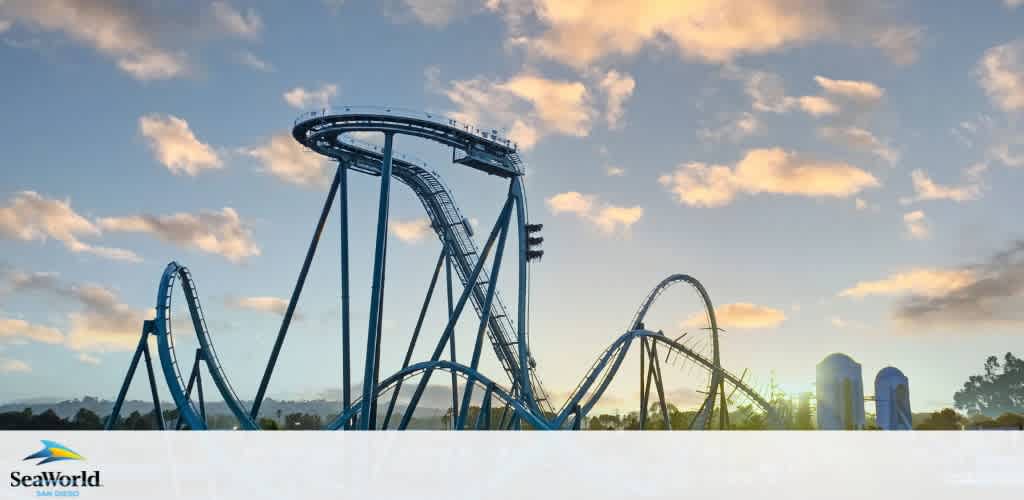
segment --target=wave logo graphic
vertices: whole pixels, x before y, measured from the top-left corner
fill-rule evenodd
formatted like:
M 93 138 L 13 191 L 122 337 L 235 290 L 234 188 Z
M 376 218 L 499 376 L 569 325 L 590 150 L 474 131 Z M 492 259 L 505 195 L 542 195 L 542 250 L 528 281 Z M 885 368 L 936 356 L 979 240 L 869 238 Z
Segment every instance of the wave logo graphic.
M 42 459 L 35 465 L 41 465 L 52 462 L 66 460 L 86 460 L 83 456 L 63 445 L 54 441 L 42 440 L 43 445 L 43 449 L 24 458 L 23 461 L 38 459 Z

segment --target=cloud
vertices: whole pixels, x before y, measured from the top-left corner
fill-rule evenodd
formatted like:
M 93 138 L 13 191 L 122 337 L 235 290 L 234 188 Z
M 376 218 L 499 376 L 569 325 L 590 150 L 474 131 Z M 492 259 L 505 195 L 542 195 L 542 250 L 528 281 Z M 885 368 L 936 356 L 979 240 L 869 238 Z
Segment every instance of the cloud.
M 814 77 L 819 86 L 827 93 L 864 103 L 874 103 L 880 100 L 884 95 L 884 90 L 873 83 L 865 81 L 845 80 L 836 80 L 824 77 L 819 75 Z
M 0 373 L 30 373 L 32 370 L 29 364 L 20 360 L 9 358 L 0 358 Z
M 826 97 L 810 95 L 795 97 L 786 94 L 782 78 L 778 74 L 761 71 L 748 71 L 735 67 L 729 66 L 724 73 L 729 78 L 737 78 L 743 80 L 745 93 L 750 97 L 755 111 L 778 113 L 787 113 L 793 109 L 797 109 L 811 116 L 818 117 L 837 114 L 841 111 L 840 106 Z
M 80 309 L 67 315 L 70 325 L 67 335 L 62 336 L 63 344 L 71 350 L 92 352 L 127 351 L 134 349 L 138 342 L 143 320 L 152 317 L 153 310 L 137 310 L 121 302 L 113 290 L 94 284 L 69 284 L 61 282 L 54 273 L 28 273 L 6 270 L 1 275 L 9 284 L 9 290 L 23 293 L 38 292 L 78 304 Z M 44 329 L 36 333 L 41 341 L 53 344 L 59 343 L 56 334 L 46 331 L 45 327 L 34 327 Z M 17 331 L 25 332 L 24 327 L 15 320 L 10 325 Z
M 77 355 L 77 359 L 81 362 L 86 364 L 95 365 L 100 365 L 102 360 L 98 357 L 85 352 L 82 352 Z
M 403 0 L 403 2 L 415 18 L 426 25 L 434 27 L 443 27 L 450 23 L 451 21 L 460 10 L 464 10 L 467 6 L 458 0 Z
M 416 243 L 423 240 L 424 238 L 433 233 L 430 220 L 426 218 L 418 218 L 409 220 L 393 219 L 389 220 L 389 229 L 391 233 L 401 241 L 409 243 Z
M 742 112 L 728 120 L 727 122 L 716 128 L 703 128 L 699 130 L 697 134 L 699 138 L 703 140 L 716 142 L 724 140 L 735 142 L 755 133 L 760 129 L 761 125 L 760 121 L 754 114 L 747 112 Z
M 1018 326 L 1024 323 L 1024 250 L 1024 241 L 1016 241 L 1011 243 L 1007 249 L 994 254 L 981 264 L 964 266 L 958 270 L 971 273 L 973 279 L 962 286 L 950 288 L 942 293 L 909 296 L 902 299 L 893 312 L 893 318 L 903 325 L 909 327 L 934 328 L 975 328 L 987 326 Z
M 985 51 L 974 72 L 981 86 L 995 106 L 1007 112 L 1024 110 L 1024 39 L 1018 39 L 1008 43 L 993 47 Z
M 1024 5 L 1024 0 L 1004 0 L 1004 3 L 1006 7 L 1011 9 Z
M 885 22 L 883 2 L 861 2 L 855 6 L 843 1 L 779 0 L 702 0 L 683 2 L 649 0 L 624 3 L 614 0 L 584 0 L 569 2 L 554 0 L 534 0 L 519 2 L 495 2 L 491 8 L 503 8 L 510 28 L 513 43 L 524 46 L 531 52 L 579 68 L 585 68 L 601 60 L 616 56 L 632 56 L 646 46 L 672 47 L 685 58 L 711 62 L 725 62 L 742 55 L 768 53 L 822 39 L 848 41 L 858 44 L 893 25 Z M 539 32 L 526 23 L 525 19 L 537 19 Z
M 58 200 L 46 198 L 33 191 L 23 191 L 15 194 L 9 201 L 9 206 L 0 207 L 0 236 L 21 241 L 44 241 L 50 237 L 62 242 L 67 249 L 75 253 L 88 253 L 110 259 L 134 262 L 140 262 L 141 258 L 133 252 L 124 249 L 94 246 L 81 241 L 79 237 L 98 237 L 101 233 L 100 229 L 86 218 L 78 214 L 72 209 L 70 200 Z
M 606 167 L 605 172 L 607 176 L 612 177 L 617 177 L 622 176 L 626 174 L 626 170 L 618 166 L 613 165 Z
M 233 308 L 240 309 L 271 313 L 283 316 L 287 310 L 288 302 L 284 299 L 276 297 L 262 296 L 256 296 L 254 297 L 230 297 L 225 300 L 226 305 Z M 299 319 L 299 314 L 294 314 L 295 319 Z
M 12 25 L 12 21 L 0 19 L 0 33 L 3 33 L 9 30 Z
M 238 53 L 237 58 L 240 63 L 255 70 L 263 72 L 271 72 L 275 71 L 273 65 L 248 50 L 245 50 Z
M 330 99 L 336 96 L 338 91 L 337 85 L 331 84 L 323 84 L 319 88 L 313 89 L 306 89 L 302 87 L 296 87 L 284 93 L 283 96 L 284 100 L 291 106 L 298 109 L 319 108 L 328 108 Z
M 605 93 L 607 101 L 605 109 L 605 118 L 610 128 L 614 129 L 620 127 L 620 121 L 624 113 L 624 103 L 633 93 L 635 89 L 635 79 L 630 75 L 613 70 L 609 70 L 599 84 L 599 88 Z
M 257 12 L 253 9 L 247 9 L 244 13 L 239 11 L 227 2 L 218 0 L 211 4 L 214 19 L 223 30 L 230 34 L 243 38 L 252 40 L 258 38 L 263 28 L 263 21 Z
M 898 163 L 900 158 L 899 152 L 890 147 L 869 131 L 855 126 L 845 126 L 841 127 L 822 127 L 818 133 L 824 138 L 853 149 L 866 151 L 876 155 L 891 164 Z
M 801 110 L 813 116 L 833 115 L 839 112 L 839 107 L 826 98 L 819 96 L 803 96 L 796 99 L 797 103 Z
M 740 193 L 754 194 L 765 193 L 814 197 L 848 197 L 858 193 L 864 189 L 878 186 L 879 182 L 873 175 L 852 165 L 840 162 L 824 162 L 806 158 L 801 155 L 778 148 L 750 150 L 734 167 L 693 162 L 680 165 L 674 172 L 660 176 L 658 181 L 675 195 L 680 203 L 700 207 L 714 207 L 727 205 Z
M 100 53 L 115 60 L 120 69 L 138 80 L 155 80 L 179 77 L 186 73 L 188 64 L 183 53 L 171 51 L 160 47 L 153 36 L 161 20 L 159 16 L 143 11 L 140 6 L 132 2 L 118 2 L 95 0 L 11 0 L 5 3 L 0 2 L 0 14 L 10 15 L 15 20 L 27 23 L 46 31 L 60 31 L 75 40 L 91 46 Z
M 206 211 L 197 214 L 182 213 L 160 216 L 146 214 L 122 217 L 99 218 L 98 224 L 106 231 L 145 233 L 183 248 L 188 248 L 221 256 L 234 263 L 240 262 L 250 257 L 260 255 L 261 250 L 252 239 L 252 232 L 233 208 L 225 207 L 220 212 Z
M 306 187 L 317 187 L 324 188 L 329 184 L 328 171 L 328 162 L 321 156 L 309 150 L 294 140 L 290 134 L 286 132 L 272 136 L 266 144 L 255 148 L 243 149 L 242 153 L 257 159 L 263 164 L 262 171 L 288 183 Z
M 589 135 L 597 111 L 591 104 L 591 94 L 582 82 L 547 79 L 533 73 L 521 73 L 504 82 L 480 78 L 451 81 L 446 89 L 441 85 L 435 72 L 427 72 L 428 86 L 446 96 L 458 109 L 448 115 L 457 121 L 475 125 L 489 123 L 507 130 L 507 136 L 523 149 L 530 149 L 544 136 L 553 134 L 581 137 Z
M 627 207 L 601 203 L 596 195 L 588 195 L 572 191 L 557 194 L 547 199 L 546 203 L 553 214 L 571 213 L 592 224 L 605 234 L 612 234 L 618 231 L 626 232 L 643 216 L 644 210 L 639 206 Z
M 0 317 L 0 341 L 30 341 L 51 344 L 61 344 L 64 340 L 64 335 L 59 331 L 53 328 L 30 323 L 25 320 Z
M 919 47 L 924 39 L 924 28 L 916 26 L 895 26 L 883 30 L 875 34 L 873 38 L 873 45 L 884 53 L 894 64 L 905 65 L 913 64 L 918 58 Z
M 149 144 L 158 161 L 175 174 L 186 174 L 190 176 L 195 176 L 207 169 L 220 169 L 224 164 L 212 147 L 198 140 L 185 120 L 172 115 L 149 114 L 139 118 L 139 129 L 141 134 L 148 139 Z
M 903 214 L 903 219 L 908 236 L 913 239 L 928 239 L 930 236 L 930 226 L 925 214 L 921 209 Z
M 879 280 L 858 282 L 853 286 L 840 292 L 839 296 L 860 298 L 868 296 L 881 295 L 899 295 L 908 293 L 920 296 L 933 297 L 939 297 L 969 285 L 978 279 L 975 271 L 968 268 L 952 269 L 915 268 L 910 270 L 894 273 L 887 277 Z
M 787 315 L 781 310 L 764 306 L 741 302 L 716 306 L 715 313 L 716 321 L 719 327 L 727 329 L 750 329 L 773 328 L 785 321 Z M 683 323 L 683 328 L 698 328 L 707 326 L 706 313 L 702 311 L 691 316 Z
M 915 169 L 911 174 L 913 184 L 915 192 L 915 196 L 911 198 L 904 198 L 899 201 L 904 204 L 908 204 L 915 201 L 934 200 L 948 200 L 959 202 L 974 200 L 980 197 L 981 191 L 981 187 L 977 184 L 968 184 L 961 186 L 946 186 L 935 183 L 923 170 Z

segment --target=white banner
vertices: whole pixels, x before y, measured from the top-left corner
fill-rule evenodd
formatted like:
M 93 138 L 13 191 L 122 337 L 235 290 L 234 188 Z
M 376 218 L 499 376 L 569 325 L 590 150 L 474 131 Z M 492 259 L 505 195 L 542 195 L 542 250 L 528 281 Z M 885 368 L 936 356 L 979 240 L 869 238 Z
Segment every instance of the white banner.
M 71 496 L 88 499 L 292 499 L 296 498 L 369 499 L 597 499 L 657 498 L 916 499 L 1015 498 L 1024 492 L 1024 433 L 1008 431 L 974 432 L 489 432 L 104 432 L 0 431 L 0 467 L 5 473 L 0 498 L 13 499 Z

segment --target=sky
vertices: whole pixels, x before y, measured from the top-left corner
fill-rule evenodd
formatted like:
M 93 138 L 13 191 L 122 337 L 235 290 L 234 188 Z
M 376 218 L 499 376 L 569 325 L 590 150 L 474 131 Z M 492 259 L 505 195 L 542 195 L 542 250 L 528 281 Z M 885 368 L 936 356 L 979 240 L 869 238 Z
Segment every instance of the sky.
M 868 394 L 876 371 L 891 364 L 908 375 L 914 411 L 951 406 L 953 393 L 993 355 L 1024 350 L 1024 238 L 1019 223 L 1024 147 L 1024 1 L 926 1 L 695 0 L 691 1 L 536 0 L 240 1 L 0 0 L 0 110 L 0 401 L 116 395 L 145 318 L 151 317 L 160 273 L 172 259 L 191 268 L 226 373 L 244 399 L 254 394 L 336 166 L 299 146 L 289 133 L 300 112 L 347 105 L 393 106 L 436 113 L 501 131 L 517 143 L 525 163 L 531 222 L 544 223 L 545 257 L 531 269 L 531 347 L 546 387 L 560 403 L 603 349 L 625 330 L 643 296 L 666 275 L 690 273 L 707 287 L 723 327 L 722 358 L 727 369 L 793 393 L 813 389 L 815 364 L 831 352 L 844 352 L 862 364 Z M 336 397 L 341 383 L 337 212 L 330 221 L 271 384 L 271 398 Z M 392 205 L 381 373 L 398 368 L 440 248 L 414 195 L 397 183 Z M 507 184 L 451 162 L 451 153 L 440 145 L 398 136 L 395 149 L 425 162 L 443 177 L 482 236 L 496 219 Z M 364 343 L 378 179 L 353 173 L 350 190 L 354 346 Z M 701 337 L 697 296 L 682 288 L 668 292 L 652 313 L 648 328 Z M 635 370 L 626 370 L 603 404 L 610 409 L 637 397 Z M 686 400 L 698 378 L 682 369 L 665 378 L 669 391 Z M 445 314 L 435 307 L 427 317 L 425 338 L 437 339 Z M 474 323 L 458 324 L 459 353 L 470 353 Z M 515 298 L 514 267 L 500 281 L 504 298 Z M 196 339 L 178 334 L 179 358 L 189 358 Z M 484 372 L 502 379 L 494 359 L 484 361 Z M 138 381 L 129 396 L 143 399 L 146 385 Z

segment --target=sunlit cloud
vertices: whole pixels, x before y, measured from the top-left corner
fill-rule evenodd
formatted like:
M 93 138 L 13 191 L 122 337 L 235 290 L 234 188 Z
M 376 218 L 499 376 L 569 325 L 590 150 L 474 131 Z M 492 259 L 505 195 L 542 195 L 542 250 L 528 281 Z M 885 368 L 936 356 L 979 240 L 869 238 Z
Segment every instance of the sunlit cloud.
M 213 148 L 197 139 L 189 125 L 184 119 L 171 115 L 150 114 L 139 118 L 139 131 L 147 140 L 158 161 L 174 174 L 186 174 L 190 176 L 196 176 L 205 170 L 222 168 L 223 164 L 222 160 Z
M 52 238 L 62 242 L 67 249 L 74 253 L 87 253 L 110 259 L 132 262 L 138 262 L 142 259 L 132 251 L 116 248 L 97 246 L 80 241 L 82 237 L 98 237 L 101 233 L 100 228 L 72 208 L 70 200 L 49 199 L 33 191 L 23 191 L 14 194 L 7 206 L 0 207 L 0 237 L 23 241 L 42 241 Z
M 98 357 L 89 353 L 85 352 L 80 352 L 76 357 L 80 362 L 91 365 L 97 366 L 101 364 L 102 360 Z
M 98 223 L 104 230 L 114 232 L 128 232 L 149 234 L 161 240 L 181 247 L 221 256 L 234 263 L 238 263 L 251 257 L 260 255 L 261 250 L 253 240 L 251 230 L 233 208 L 226 207 L 219 211 L 206 211 L 198 213 L 178 213 L 160 216 L 147 214 L 122 217 L 111 217 L 99 219 Z
M 32 370 L 30 365 L 24 361 L 16 359 L 4 357 L 0 357 L 0 373 L 8 374 L 13 373 L 30 373 Z
M 600 81 L 599 86 L 606 96 L 605 118 L 609 127 L 613 129 L 620 127 L 620 121 L 624 114 L 624 104 L 632 95 L 635 89 L 636 84 L 634 78 L 630 75 L 611 70 Z
M 285 182 L 305 187 L 325 188 L 329 182 L 328 163 L 324 157 L 309 150 L 294 140 L 289 133 L 285 132 L 271 137 L 266 144 L 251 148 L 243 148 L 240 153 L 256 158 L 262 165 L 262 171 Z
M 627 232 L 644 214 L 643 208 L 639 206 L 618 206 L 601 202 L 596 195 L 589 195 L 571 191 L 557 194 L 547 199 L 546 203 L 550 211 L 556 215 L 564 213 L 572 214 L 592 224 L 604 234 L 613 234 L 619 232 Z
M 296 87 L 287 91 L 283 95 L 284 100 L 291 106 L 298 109 L 318 108 L 329 108 L 330 99 L 336 96 L 338 92 L 338 85 L 330 84 L 324 84 L 319 87 L 314 89 L 307 89 L 303 87 Z
M 980 84 L 996 107 L 1008 112 L 1024 110 L 1024 39 L 1018 39 L 1011 42 L 987 49 L 977 66 L 975 72 Z
M 864 151 L 871 153 L 891 164 L 899 163 L 900 153 L 888 145 L 868 130 L 854 126 L 833 127 L 833 126 L 819 128 L 819 134 L 824 138 L 852 149 Z
M 401 241 L 409 243 L 416 243 L 421 241 L 433 233 L 432 227 L 429 219 L 424 217 L 409 220 L 393 219 L 389 220 L 389 232 Z
M 960 186 L 949 186 L 937 184 L 922 169 L 916 169 L 911 172 L 911 176 L 916 196 L 900 199 L 901 203 L 908 204 L 916 201 L 937 200 L 948 200 L 958 202 L 971 201 L 979 198 L 981 194 L 981 186 L 973 183 Z
M 786 320 L 785 312 L 775 308 L 749 303 L 742 302 L 715 306 L 715 316 L 717 325 L 722 328 L 729 329 L 754 329 L 773 328 L 778 326 Z M 699 328 L 707 326 L 706 312 L 700 312 L 692 315 L 683 322 L 683 328 Z
M 826 93 L 866 103 L 873 103 L 879 101 L 884 95 L 884 90 L 872 82 L 851 80 L 837 80 L 824 77 L 819 75 L 814 78 L 817 83 Z
M 912 64 L 917 61 L 919 54 L 919 49 L 924 39 L 924 28 L 917 26 L 895 26 L 881 31 L 875 34 L 872 41 L 874 46 L 883 51 L 892 62 L 899 65 L 905 65 Z
M 225 304 L 229 307 L 237 309 L 265 312 L 283 316 L 287 310 L 288 302 L 283 298 L 267 296 L 253 296 L 249 297 L 229 297 L 225 300 Z M 295 313 L 295 318 L 299 320 L 299 315 Z
M 61 344 L 64 340 L 64 335 L 58 330 L 54 328 L 35 324 L 19 319 L 0 317 L 0 342 L 7 341 L 11 342 L 28 341 L 50 344 Z
M 660 176 L 658 182 L 675 195 L 678 203 L 700 207 L 715 207 L 729 204 L 739 193 L 756 194 L 763 193 L 812 197 L 849 197 L 865 189 L 878 186 L 880 182 L 869 172 L 845 163 L 820 161 L 778 148 L 749 150 L 735 166 L 713 165 L 697 162 L 682 164 L 674 172 Z
M 908 293 L 918 295 L 935 297 L 944 295 L 969 285 L 977 279 L 975 272 L 969 269 L 951 269 L 915 268 L 908 270 L 894 273 L 885 278 L 871 281 L 861 281 L 839 293 L 842 297 L 862 297 L 878 295 L 899 295 Z
M 916 210 L 903 214 L 903 220 L 907 235 L 913 239 L 928 239 L 931 235 L 930 225 L 926 215 L 922 210 Z
M 220 26 L 224 30 L 228 33 L 243 38 L 250 39 L 254 39 L 258 38 L 263 28 L 263 23 L 262 19 L 254 9 L 250 8 L 243 12 L 236 9 L 229 2 L 217 0 L 211 4 L 214 19 Z

